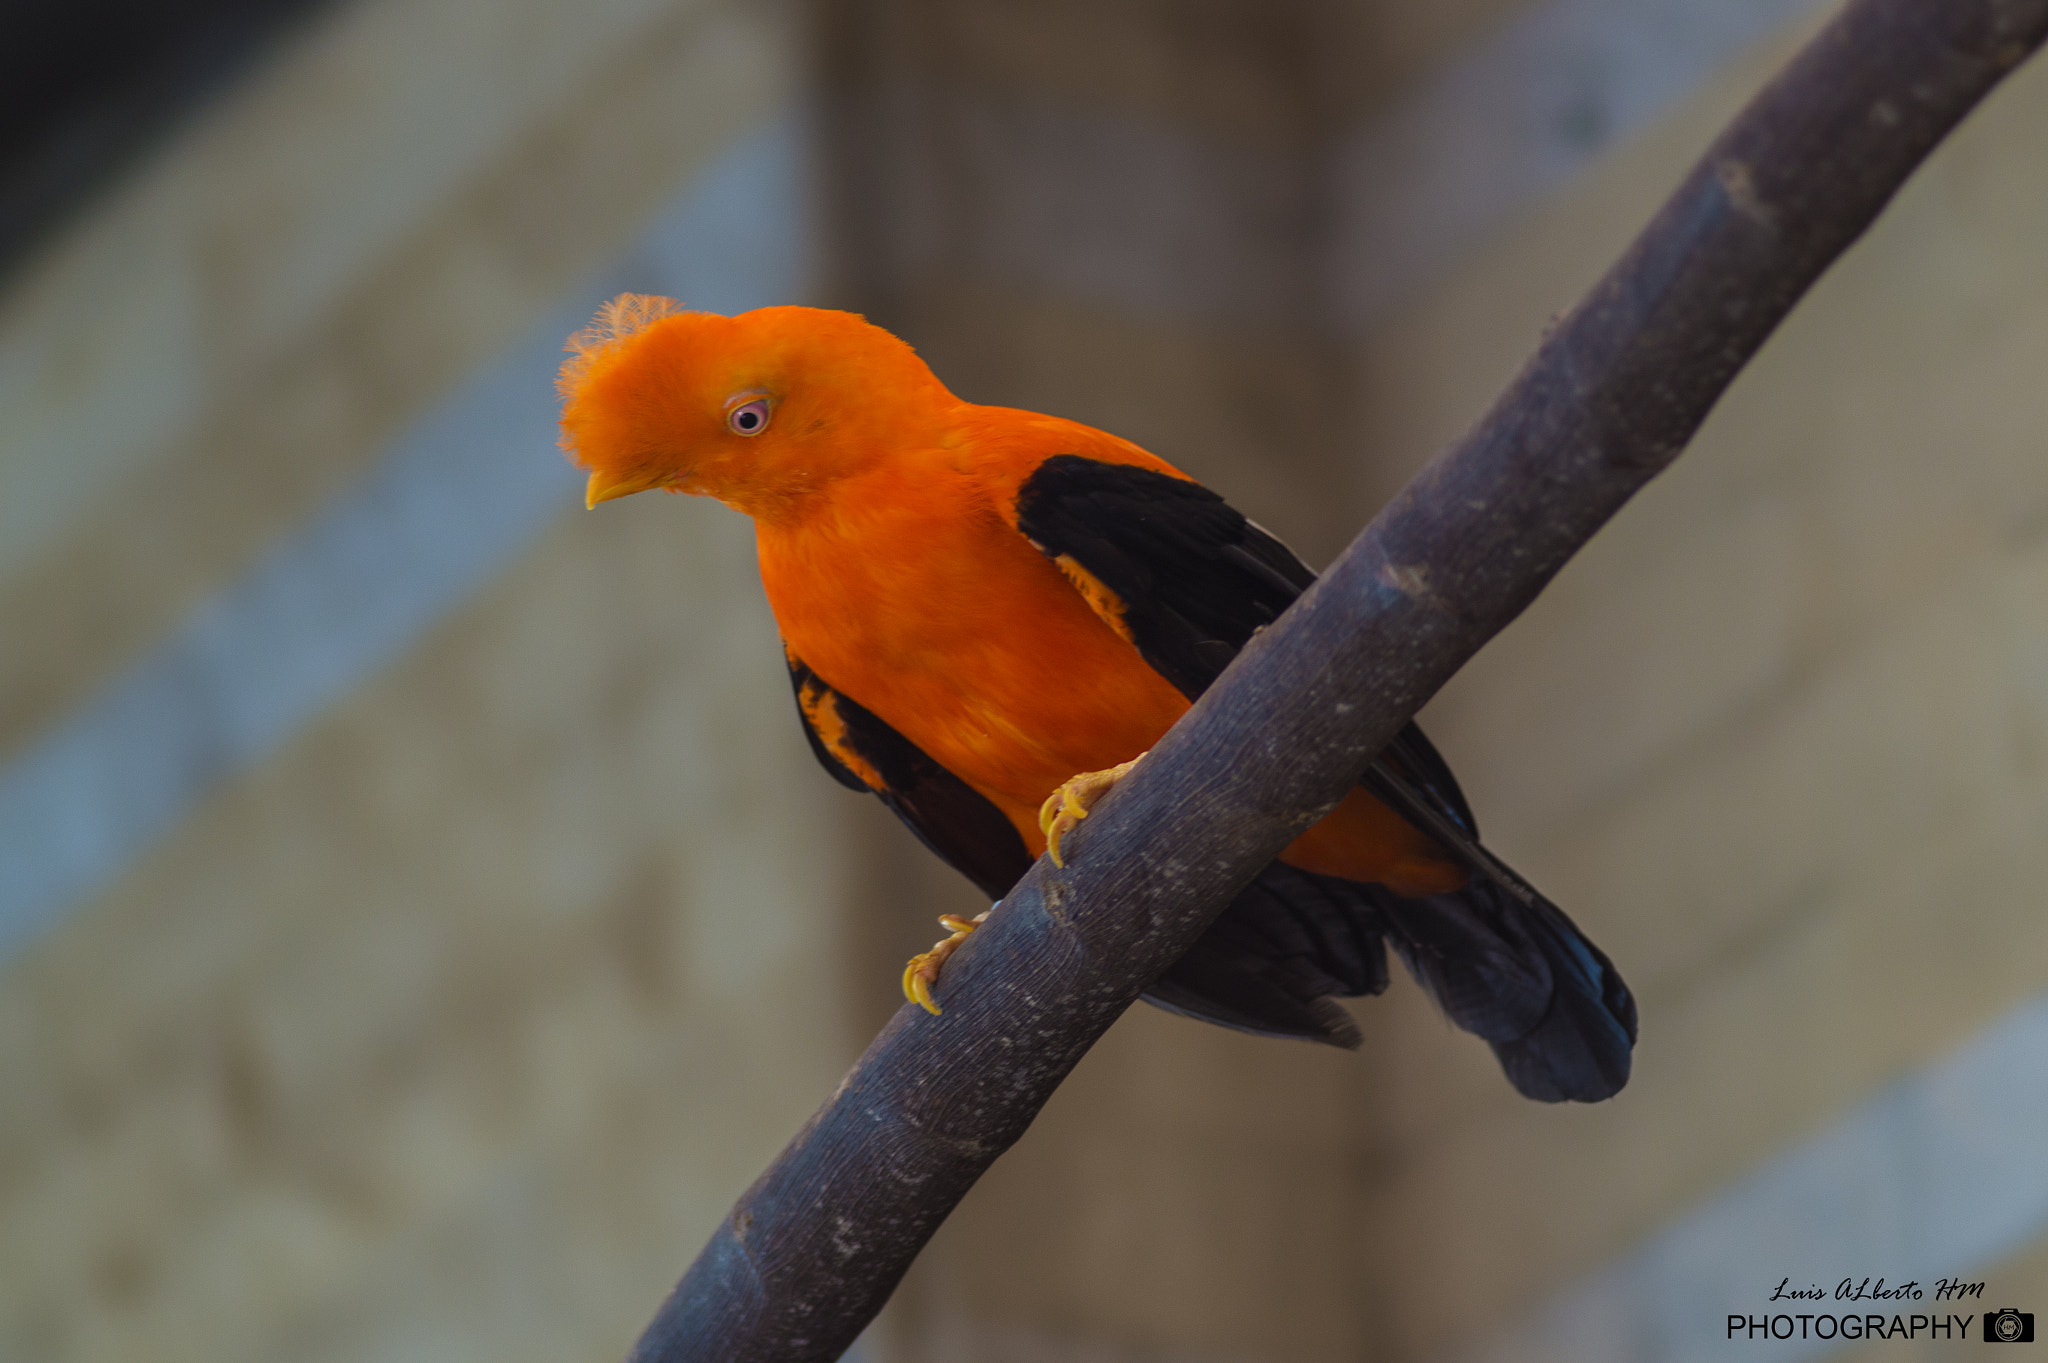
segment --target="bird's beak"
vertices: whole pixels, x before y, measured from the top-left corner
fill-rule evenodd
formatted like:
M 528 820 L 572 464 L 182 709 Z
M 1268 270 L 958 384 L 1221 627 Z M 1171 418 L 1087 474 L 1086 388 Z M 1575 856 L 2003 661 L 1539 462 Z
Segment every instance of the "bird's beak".
M 609 476 L 600 472 L 592 472 L 586 486 L 586 509 L 593 509 L 600 503 L 649 490 L 663 485 L 664 480 L 659 474 L 635 473 L 623 476 Z

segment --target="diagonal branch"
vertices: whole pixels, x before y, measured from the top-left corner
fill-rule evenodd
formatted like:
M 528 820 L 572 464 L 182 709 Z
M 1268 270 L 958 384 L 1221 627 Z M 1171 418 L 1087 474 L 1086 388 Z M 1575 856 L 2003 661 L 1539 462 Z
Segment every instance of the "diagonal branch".
M 1437 457 L 1364 531 L 1313 590 L 1256 640 L 1074 837 L 1066 871 L 1040 861 L 946 969 L 941 1018 L 904 1006 L 824 1105 L 737 1205 L 644 1333 L 634 1360 L 834 1360 L 882 1306 L 919 1249 L 976 1179 L 1022 1132 L 1081 1055 L 1270 860 L 1356 782 L 1373 755 L 1457 668 L 1516 615 L 1625 500 L 1678 455 L 1732 379 L 1791 308 L 1956 123 L 2048 35 L 2048 0 L 1855 0 L 1741 113 L 1606 277 L 1555 329 L 1473 432 Z

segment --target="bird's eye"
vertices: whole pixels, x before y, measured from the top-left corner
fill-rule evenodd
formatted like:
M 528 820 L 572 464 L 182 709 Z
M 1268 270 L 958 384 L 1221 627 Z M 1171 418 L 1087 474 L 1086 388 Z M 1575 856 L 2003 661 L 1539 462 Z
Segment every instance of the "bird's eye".
M 728 414 L 727 423 L 730 430 L 742 436 L 758 435 L 768 424 L 771 411 L 771 401 L 766 398 L 757 398 L 733 408 Z

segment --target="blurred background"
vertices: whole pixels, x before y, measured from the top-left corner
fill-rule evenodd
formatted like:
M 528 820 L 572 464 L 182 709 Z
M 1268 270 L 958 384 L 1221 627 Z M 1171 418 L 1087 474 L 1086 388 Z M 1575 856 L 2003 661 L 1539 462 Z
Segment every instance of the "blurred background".
M 877 806 L 826 781 L 802 743 L 741 517 L 697 499 L 639 498 L 588 515 L 554 445 L 552 375 L 564 337 L 621 288 L 725 312 L 785 300 L 853 307 L 906 336 L 959 394 L 1088 420 L 1171 457 L 1321 563 L 1435 450 L 1465 427 L 1747 96 L 1826 15 L 1814 0 L 404 0 L 15 0 L 0 38 L 0 1360 L 615 1360 L 724 1212 L 897 1005 L 900 963 L 975 899 Z M 1243 1037 L 1139 1008 L 1117 1026 L 942 1232 L 858 1351 L 865 1363 L 1209 1363 L 1718 1357 L 1729 1313 L 1767 1313 L 1771 1289 L 1866 1278 L 1986 1281 L 1983 1297 L 1916 1311 L 2048 1308 L 2048 160 L 2048 67 L 2035 62 L 1972 118 L 1770 343 L 1698 440 L 1425 714 L 1496 847 L 1577 917 L 1635 985 L 1644 1021 L 1632 1086 L 1597 1108 L 1531 1105 L 1405 981 L 1359 1007 L 1361 1055 Z

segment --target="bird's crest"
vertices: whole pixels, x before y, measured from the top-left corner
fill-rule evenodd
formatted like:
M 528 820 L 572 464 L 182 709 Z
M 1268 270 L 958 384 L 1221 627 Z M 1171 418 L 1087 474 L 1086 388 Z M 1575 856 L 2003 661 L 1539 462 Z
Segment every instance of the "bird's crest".
M 570 337 L 565 346 L 570 356 L 564 363 L 557 377 L 557 391 L 566 399 L 573 399 L 594 366 L 626 340 L 657 322 L 686 310 L 675 299 L 655 295 L 623 293 L 601 305 L 590 324 Z

